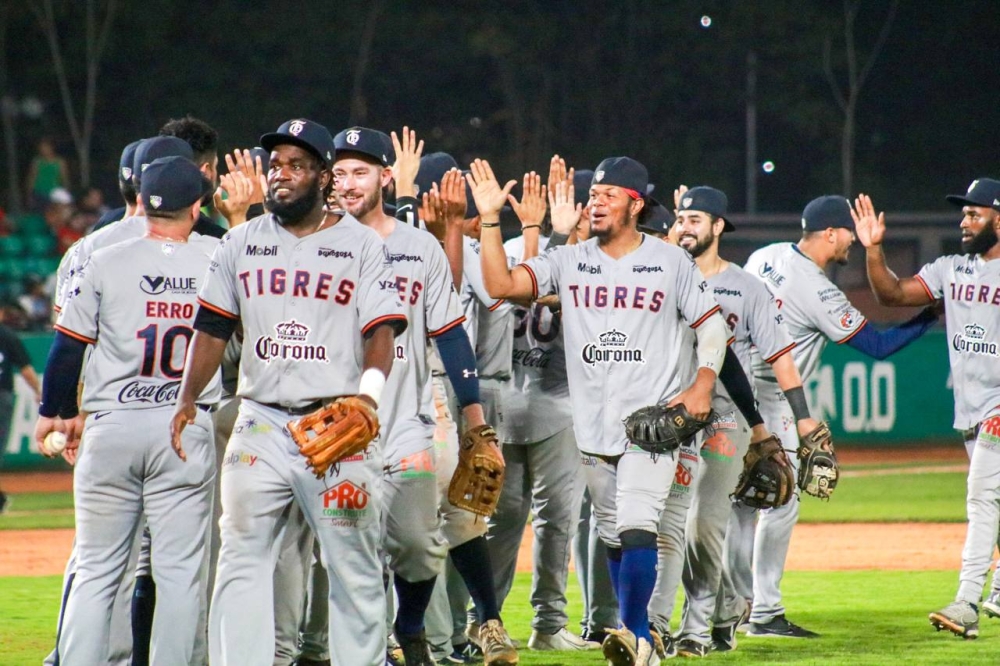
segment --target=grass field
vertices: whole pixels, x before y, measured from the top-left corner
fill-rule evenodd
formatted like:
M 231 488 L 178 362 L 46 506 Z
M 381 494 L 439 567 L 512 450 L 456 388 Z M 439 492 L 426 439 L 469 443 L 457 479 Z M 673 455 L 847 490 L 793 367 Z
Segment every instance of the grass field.
M 709 656 L 713 663 L 864 665 L 903 664 L 1000 664 L 1000 621 L 981 620 L 981 639 L 966 642 L 946 633 L 936 633 L 927 622 L 927 612 L 941 608 L 952 599 L 957 583 L 957 572 L 860 571 L 854 572 L 787 573 L 782 586 L 790 619 L 823 634 L 817 641 L 799 641 L 741 638 L 737 652 Z M 802 520 L 812 522 L 898 522 L 911 521 L 964 522 L 965 475 L 961 473 L 928 473 L 851 477 L 842 479 L 833 500 L 827 504 L 808 497 L 802 502 Z M 60 577 L 0 577 L 0 666 L 38 664 L 51 648 L 60 592 Z M 0 530 L 39 527 L 72 527 L 71 493 L 28 493 L 16 495 L 10 513 L 0 518 Z M 531 609 L 527 602 L 530 574 L 519 574 L 505 609 L 506 622 L 513 636 L 525 645 L 530 634 Z M 604 664 L 598 653 L 535 653 L 524 649 L 520 662 L 526 666 L 567 666 Z M 579 591 L 574 578 L 569 587 L 571 630 L 580 614 Z

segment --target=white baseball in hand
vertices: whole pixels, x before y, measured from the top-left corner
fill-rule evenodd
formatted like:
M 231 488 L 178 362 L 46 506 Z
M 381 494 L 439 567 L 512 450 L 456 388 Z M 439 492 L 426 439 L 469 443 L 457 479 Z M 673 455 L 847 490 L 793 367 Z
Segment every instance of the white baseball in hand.
M 63 451 L 67 443 L 67 438 L 64 433 L 57 431 L 52 431 L 44 438 L 44 446 L 51 455 L 57 455 Z

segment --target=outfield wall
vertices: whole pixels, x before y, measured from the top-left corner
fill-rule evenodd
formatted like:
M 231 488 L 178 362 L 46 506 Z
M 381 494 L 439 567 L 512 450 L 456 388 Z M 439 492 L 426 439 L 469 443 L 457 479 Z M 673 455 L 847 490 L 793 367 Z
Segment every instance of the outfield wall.
M 916 341 L 903 351 L 884 361 L 875 361 L 846 346 L 828 345 L 819 369 L 807 384 L 807 395 L 814 415 L 827 420 L 832 428 L 836 442 L 863 445 L 897 445 L 952 441 L 958 446 L 960 439 L 952 429 L 953 407 L 945 332 L 935 329 Z M 19 374 L 15 379 L 17 398 L 9 436 L 1 465 L 3 470 L 22 469 L 66 468 L 61 460 L 48 460 L 39 454 L 31 436 L 37 411 L 32 393 Z M 23 336 L 34 366 L 42 372 L 52 336 L 43 334 Z

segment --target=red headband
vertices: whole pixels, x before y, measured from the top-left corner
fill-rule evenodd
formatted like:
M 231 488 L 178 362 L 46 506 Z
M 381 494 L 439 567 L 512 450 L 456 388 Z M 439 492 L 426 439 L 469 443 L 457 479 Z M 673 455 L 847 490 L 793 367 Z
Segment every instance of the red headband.
M 641 194 L 636 190 L 622 187 L 622 188 L 632 199 L 637 200 L 641 198 Z

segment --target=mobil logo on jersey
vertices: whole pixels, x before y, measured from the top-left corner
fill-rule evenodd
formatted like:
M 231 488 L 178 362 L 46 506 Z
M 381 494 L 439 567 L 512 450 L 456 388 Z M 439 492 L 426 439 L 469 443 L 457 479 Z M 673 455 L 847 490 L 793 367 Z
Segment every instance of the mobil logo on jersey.
M 159 295 L 168 292 L 173 293 L 192 294 L 197 293 L 196 278 L 192 277 L 166 276 L 159 275 L 157 276 L 143 275 L 140 280 L 139 287 L 145 293 L 151 295 Z
M 586 344 L 582 351 L 582 360 L 589 365 L 594 366 L 599 364 L 620 363 L 632 363 L 645 364 L 643 350 L 629 347 L 628 342 L 629 337 L 627 333 L 615 329 L 600 334 L 597 341 Z
M 322 497 L 323 508 L 322 513 L 324 517 L 332 521 L 334 525 L 351 527 L 356 526 L 358 521 L 364 519 L 369 512 L 370 495 L 364 483 L 360 486 L 348 480 L 344 480 L 323 492 Z
M 295 361 L 329 363 L 328 353 L 325 345 L 310 344 L 308 340 L 310 333 L 310 327 L 293 319 L 278 323 L 274 328 L 274 335 L 260 336 L 254 344 L 255 355 L 262 361 L 268 364 L 274 361 L 283 361 L 288 360 Z
M 970 323 L 952 337 L 952 346 L 954 350 L 960 353 L 976 354 L 996 357 L 1000 356 L 1000 350 L 997 343 L 987 339 L 987 330 L 979 324 Z

